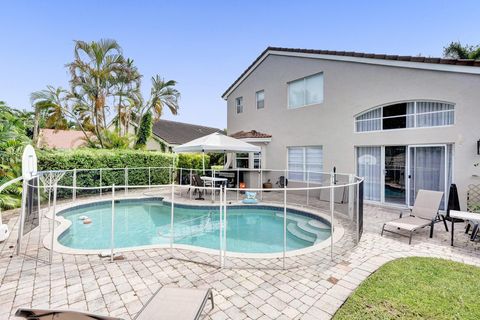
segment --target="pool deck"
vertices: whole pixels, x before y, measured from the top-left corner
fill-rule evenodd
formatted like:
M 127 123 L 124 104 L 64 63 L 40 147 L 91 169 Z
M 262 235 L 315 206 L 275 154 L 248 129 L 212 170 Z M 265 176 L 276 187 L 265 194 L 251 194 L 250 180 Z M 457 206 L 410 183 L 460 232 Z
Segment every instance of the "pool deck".
M 13 314 L 18 307 L 72 309 L 131 319 L 149 299 L 158 288 L 167 285 L 182 287 L 210 287 L 214 289 L 215 309 L 205 308 L 204 319 L 329 319 L 361 282 L 383 264 L 396 258 L 414 256 L 438 257 L 480 266 L 480 244 L 468 241 L 461 227 L 457 224 L 455 247 L 449 245 L 450 235 L 440 223 L 436 225 L 433 239 L 428 238 L 428 228 L 415 234 L 411 246 L 406 238 L 388 234 L 381 238 L 380 232 L 383 222 L 397 218 L 399 210 L 374 206 L 364 205 L 364 234 L 359 244 L 355 247 L 348 241 L 340 241 L 335 247 L 334 261 L 330 260 L 330 250 L 321 250 L 287 260 L 287 269 L 282 270 L 280 261 L 256 259 L 227 259 L 227 265 L 235 268 L 218 268 L 216 258 L 202 253 L 184 250 L 150 249 L 124 253 L 125 259 L 112 262 L 94 255 L 72 255 L 55 253 L 52 266 L 42 261 L 49 252 L 44 249 L 38 250 L 36 241 L 28 241 L 23 255 L 14 256 L 17 228 L 17 216 L 10 218 L 8 224 L 13 233 L 7 241 L 0 243 L 0 319 L 14 319 Z M 31 259 L 34 254 L 39 260 Z

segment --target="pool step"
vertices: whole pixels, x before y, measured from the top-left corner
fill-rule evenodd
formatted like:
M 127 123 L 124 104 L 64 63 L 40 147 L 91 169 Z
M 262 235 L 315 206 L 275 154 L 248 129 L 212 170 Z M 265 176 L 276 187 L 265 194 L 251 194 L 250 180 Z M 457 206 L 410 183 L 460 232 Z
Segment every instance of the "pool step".
M 307 233 L 302 229 L 299 228 L 297 224 L 292 222 L 287 225 L 287 231 L 292 235 L 301 240 L 302 240 L 313 243 L 316 241 L 316 236 L 309 233 Z
M 313 219 L 312 219 L 308 221 L 308 226 L 317 229 L 323 230 L 325 229 L 330 230 L 330 226 L 320 221 Z

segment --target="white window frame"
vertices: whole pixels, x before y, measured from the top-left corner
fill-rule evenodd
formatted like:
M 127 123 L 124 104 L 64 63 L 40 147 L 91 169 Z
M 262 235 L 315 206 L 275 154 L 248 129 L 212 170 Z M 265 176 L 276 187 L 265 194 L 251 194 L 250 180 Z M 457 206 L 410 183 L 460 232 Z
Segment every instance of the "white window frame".
M 255 95 L 256 101 L 256 109 L 259 110 L 264 109 L 265 107 L 265 91 L 263 90 L 258 90 L 260 91 L 256 91 Z M 259 100 L 258 97 L 258 95 L 261 93 L 263 93 L 263 100 Z M 259 102 L 261 101 L 263 102 L 263 106 L 261 107 L 259 107 Z
M 398 102 L 381 106 L 376 108 L 370 109 L 355 116 L 354 121 L 354 131 L 357 133 L 384 131 L 402 130 L 409 129 L 430 128 L 445 127 L 451 126 L 455 124 L 456 115 L 455 113 L 456 109 L 454 103 L 441 101 L 427 100 L 415 100 L 417 101 L 410 101 Z M 432 126 L 417 126 L 417 116 L 422 115 L 435 114 L 444 113 L 448 112 L 453 112 L 453 123 L 444 125 Z M 414 112 L 410 114 L 383 117 L 383 108 L 392 105 L 400 103 L 410 103 L 413 102 L 414 104 Z M 392 129 L 388 129 L 384 130 L 383 125 L 383 119 L 401 118 L 402 117 L 413 117 L 414 121 L 414 125 L 411 127 Z M 425 112 L 417 113 L 417 102 L 436 102 L 450 105 L 454 108 L 447 110 L 433 111 L 429 112 Z M 359 122 L 373 121 L 378 120 L 380 121 L 380 130 L 374 130 L 358 131 L 357 126 Z M 357 119 L 361 116 L 376 109 L 380 109 L 380 117 L 373 118 L 369 119 Z
M 287 83 L 287 108 L 292 110 L 301 108 L 314 105 L 321 104 L 324 102 L 324 74 L 323 72 L 319 72 L 305 77 L 288 82 Z M 306 101 L 306 83 L 307 79 L 311 78 L 316 76 L 321 76 L 322 78 L 322 100 L 311 104 L 307 104 Z M 304 98 L 303 105 L 297 106 L 291 106 L 290 103 L 290 84 L 297 82 L 301 82 L 299 81 L 303 81 Z
M 262 159 L 261 152 L 255 152 L 253 153 L 252 164 L 252 168 L 255 169 L 261 169 L 262 167 Z M 255 161 L 258 160 L 258 168 L 255 167 Z
M 235 168 L 245 169 L 250 168 L 250 160 L 249 153 L 244 153 L 247 155 L 243 157 L 238 155 L 244 154 L 242 153 L 236 153 L 235 156 Z M 242 160 L 245 161 L 246 159 L 247 167 L 239 167 L 238 164 L 238 160 Z
M 320 163 L 321 169 L 319 173 L 323 172 L 323 145 L 313 145 L 311 146 L 291 146 L 287 147 L 287 163 L 288 179 L 294 182 L 307 182 L 309 174 L 308 175 L 307 168 L 307 161 L 306 157 L 308 148 L 320 148 L 322 152 L 322 163 Z M 291 179 L 290 176 L 290 171 L 295 172 L 297 171 L 293 170 L 290 170 L 289 165 L 289 149 L 291 148 L 301 148 L 303 153 L 302 158 L 302 173 L 303 177 L 302 180 Z M 316 182 L 311 180 L 310 180 L 310 182 Z
M 243 97 L 237 97 L 235 100 L 236 115 L 237 114 L 243 113 L 244 109 L 243 111 Z

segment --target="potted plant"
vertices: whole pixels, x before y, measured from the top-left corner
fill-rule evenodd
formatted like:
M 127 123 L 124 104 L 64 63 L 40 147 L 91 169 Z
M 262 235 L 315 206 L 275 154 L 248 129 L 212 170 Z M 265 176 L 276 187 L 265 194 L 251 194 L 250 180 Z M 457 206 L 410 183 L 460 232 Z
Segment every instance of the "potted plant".
M 271 189 L 273 186 L 270 179 L 268 179 L 268 181 L 264 183 L 263 184 L 263 188 L 266 189 Z

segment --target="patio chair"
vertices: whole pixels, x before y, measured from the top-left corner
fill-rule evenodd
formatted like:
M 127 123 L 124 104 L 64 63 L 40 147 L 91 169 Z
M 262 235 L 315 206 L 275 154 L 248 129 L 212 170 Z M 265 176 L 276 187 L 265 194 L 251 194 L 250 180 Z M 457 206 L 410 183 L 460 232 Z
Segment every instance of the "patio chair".
M 213 294 L 211 289 L 199 289 L 163 287 L 157 291 L 142 309 L 136 314 L 135 320 L 148 320 L 152 319 L 165 320 L 195 320 L 199 319 L 208 301 L 211 300 L 212 310 L 214 306 Z M 46 310 L 19 308 L 14 316 L 32 320 L 123 320 L 120 318 L 97 315 L 83 312 L 67 310 Z
M 405 217 L 400 212 L 400 218 L 383 224 L 381 235 L 385 232 L 388 232 L 403 236 L 409 237 L 409 245 L 411 243 L 413 232 L 424 227 L 430 226 L 430 238 L 433 238 L 434 223 L 444 220 L 443 221 L 446 226 L 445 221 L 438 213 L 444 192 L 424 190 L 419 190 L 413 207 L 409 215 Z M 399 232 L 386 229 L 386 226 L 410 232 L 408 236 Z

